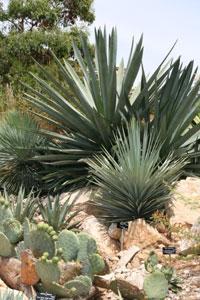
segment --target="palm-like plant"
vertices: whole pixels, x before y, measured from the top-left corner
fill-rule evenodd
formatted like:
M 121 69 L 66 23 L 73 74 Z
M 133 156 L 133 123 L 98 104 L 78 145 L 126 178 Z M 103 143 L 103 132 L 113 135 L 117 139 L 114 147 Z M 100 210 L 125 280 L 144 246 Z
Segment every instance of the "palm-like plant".
M 154 211 L 165 209 L 171 200 L 171 193 L 170 185 L 175 182 L 181 172 L 181 168 L 185 165 L 182 159 L 178 161 L 169 156 L 162 162 L 160 158 L 160 152 L 162 145 L 158 137 L 156 138 L 153 132 L 148 130 L 148 126 L 141 127 L 137 122 L 133 121 L 130 126 L 123 132 L 118 131 L 115 142 L 115 151 L 116 159 L 105 149 L 104 155 L 96 156 L 94 160 L 88 160 L 95 183 L 99 187 L 99 191 L 94 199 L 90 203 L 95 209 L 99 216 L 107 222 L 113 222 L 130 221 L 139 218 L 149 219 Z
M 118 69 L 116 65 L 117 51 L 117 37 L 116 30 L 113 30 L 107 42 L 106 32 L 99 30 L 95 32 L 96 41 L 95 46 L 95 60 L 92 54 L 85 38 L 82 38 L 82 49 L 85 57 L 82 57 L 80 52 L 76 45 L 74 45 L 74 53 L 83 75 L 82 79 L 74 70 L 68 62 L 64 60 L 64 65 L 53 55 L 58 66 L 60 74 L 68 87 L 70 87 L 74 95 L 72 99 L 67 98 L 68 91 L 64 85 L 59 82 L 50 74 L 40 66 L 48 82 L 34 75 L 35 80 L 40 84 L 42 92 L 37 91 L 28 86 L 29 93 L 25 93 L 25 97 L 29 102 L 46 115 L 41 116 L 57 126 L 60 130 L 60 134 L 53 132 L 42 132 L 52 138 L 53 142 L 48 155 L 38 156 L 36 159 L 48 164 L 47 173 L 44 177 L 45 181 L 53 188 L 61 188 L 75 184 L 81 183 L 87 179 L 87 173 L 88 169 L 83 160 L 102 150 L 102 145 L 110 152 L 114 138 L 114 133 L 117 127 L 120 127 L 124 121 L 131 119 L 135 112 L 134 108 L 137 103 L 143 100 L 147 93 L 152 100 L 155 96 L 155 88 L 162 85 L 170 67 L 159 76 L 158 75 L 161 69 L 161 64 L 150 78 L 141 84 L 137 89 L 133 89 L 137 77 L 142 65 L 143 48 L 142 43 L 142 36 L 135 48 L 132 46 L 128 62 L 126 67 L 124 67 L 123 60 Z
M 45 143 L 45 138 L 38 134 L 39 130 L 37 123 L 26 114 L 21 113 L 14 111 L 10 111 L 7 115 L 3 121 L 0 126 L 0 186 L 3 187 L 3 186 L 10 192 L 14 193 L 18 193 L 21 185 L 23 185 L 26 192 L 31 190 L 34 186 L 36 189 L 39 185 L 39 181 L 38 170 L 41 168 L 39 163 L 32 160 L 35 155 L 39 153 L 38 148 L 40 147 L 44 147 Z
M 75 206 L 76 201 L 80 193 L 78 193 L 78 195 L 72 200 L 68 196 L 64 199 L 63 199 L 61 204 L 60 196 L 58 195 L 57 195 L 53 198 L 49 196 L 47 199 L 47 204 L 43 203 L 43 201 L 39 201 L 39 210 L 42 216 L 44 222 L 48 223 L 49 225 L 53 227 L 56 232 L 57 232 L 65 228 L 69 230 L 79 228 L 77 227 L 81 224 L 80 223 L 79 221 L 73 222 L 73 220 L 78 214 L 81 210 Z

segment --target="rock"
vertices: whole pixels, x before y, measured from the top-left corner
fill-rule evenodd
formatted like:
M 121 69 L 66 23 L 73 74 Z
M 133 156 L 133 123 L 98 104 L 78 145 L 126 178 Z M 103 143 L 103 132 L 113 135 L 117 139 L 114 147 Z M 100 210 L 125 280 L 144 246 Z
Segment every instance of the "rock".
M 125 232 L 124 243 L 124 248 L 127 249 L 132 246 L 136 245 L 142 248 L 146 248 L 148 246 L 161 243 L 165 245 L 169 245 L 170 241 L 165 237 L 160 234 L 156 229 L 145 222 L 146 221 L 142 219 L 138 219 L 134 221 L 129 223 L 128 231 Z
M 97 218 L 93 216 L 88 216 L 83 222 L 81 226 L 81 229 L 89 234 L 95 239 L 97 243 L 98 249 L 101 255 L 105 257 L 114 256 L 119 250 L 119 243 L 116 241 L 110 238 L 109 234 L 108 236 L 107 228 L 97 220 Z
M 116 223 L 112 223 L 109 227 L 108 231 L 108 235 L 113 239 L 118 240 L 120 240 L 122 230 L 119 228 L 118 228 Z
M 139 252 L 140 248 L 136 246 L 133 246 L 128 249 L 129 250 L 124 250 L 119 253 L 118 256 L 120 256 L 120 259 L 117 264 L 117 268 L 120 268 L 125 266 L 132 260 L 135 255 Z
M 36 260 L 31 251 L 32 250 L 26 250 L 22 251 L 20 256 L 21 260 L 21 282 L 26 285 L 30 285 L 31 286 L 36 284 L 40 279 L 36 271 L 36 266 L 35 268 Z
M 115 275 L 113 271 L 112 273 L 101 276 L 102 275 L 95 275 L 94 280 L 94 282 L 95 286 L 106 289 L 110 289 L 110 285 L 113 280 L 115 280 Z
M 126 280 L 120 279 L 116 279 L 111 282 L 110 289 L 116 293 L 117 295 L 119 290 L 121 294 L 125 299 L 127 299 L 134 300 L 132 299 L 138 300 L 142 300 L 144 299 L 144 295 L 142 291 L 136 286 L 132 284 Z
M 197 219 L 200 215 L 200 178 L 196 178 L 188 177 L 184 180 L 180 180 L 177 185 L 173 194 L 173 198 L 177 201 L 174 201 L 173 214 L 173 215 L 170 221 L 172 225 L 176 223 L 186 223 L 193 224 L 195 219 Z
M 191 228 L 191 229 L 188 233 L 188 238 L 184 239 L 182 239 L 179 243 L 180 247 L 180 251 L 179 254 L 184 255 L 192 255 L 190 254 L 200 255 L 200 218 L 198 218 Z
M 10 287 L 14 289 L 21 290 L 23 290 L 23 286 L 21 282 L 21 275 L 20 277 L 21 269 L 21 264 L 20 260 L 13 258 L 1 258 L 0 261 L 0 278 Z

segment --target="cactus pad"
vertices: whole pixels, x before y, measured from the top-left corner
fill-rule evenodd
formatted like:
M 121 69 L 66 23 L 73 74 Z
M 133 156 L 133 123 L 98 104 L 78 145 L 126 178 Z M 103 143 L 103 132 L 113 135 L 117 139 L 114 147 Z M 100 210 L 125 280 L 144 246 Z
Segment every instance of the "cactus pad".
M 1 220 L 0 225 L 0 231 L 3 231 L 3 222 L 8 219 L 13 218 L 13 215 L 9 206 L 9 202 L 7 201 L 2 197 L 0 197 L 0 222 Z
M 41 256 L 43 257 L 39 259 L 36 264 L 36 270 L 38 275 L 43 283 L 50 284 L 48 283 L 57 282 L 58 284 L 60 277 L 60 270 L 58 264 L 58 262 L 52 259 L 53 260 L 48 260 L 45 256 Z
M 14 248 L 7 237 L 1 232 L 0 233 L 0 256 L 7 257 L 9 257 L 13 255 L 14 253 Z
M 97 252 L 97 248 L 96 241 L 91 237 L 88 234 L 84 233 L 79 233 L 78 236 L 80 247 L 79 245 L 79 250 L 77 259 L 81 262 L 84 262 L 90 255 L 95 253 Z
M 86 296 L 88 295 L 90 290 L 92 286 L 92 282 L 90 278 L 87 276 L 86 276 L 80 275 L 82 276 L 77 276 L 76 278 L 72 280 L 67 282 L 65 285 L 66 288 L 70 290 L 71 289 L 75 289 L 73 295 L 74 296 L 76 297 L 81 296 Z
M 22 226 L 19 221 L 18 221 L 15 219 L 8 219 L 3 222 L 3 230 L 4 234 L 5 234 L 12 244 L 15 244 L 20 241 L 23 237 L 23 231 Z
M 155 271 L 157 272 L 152 273 L 145 278 L 144 281 L 144 286 L 143 286 L 145 293 L 149 300 L 150 299 L 165 299 L 166 296 L 168 291 L 168 282 L 165 277 L 163 273 L 159 271 Z
M 29 239 L 30 244 L 30 248 L 32 251 L 35 257 L 38 258 L 42 256 L 44 252 L 48 252 L 50 258 L 52 258 L 54 256 L 55 252 L 55 240 L 57 239 L 56 235 L 52 235 L 50 231 L 49 233 L 49 226 L 46 224 L 39 223 L 36 229 L 30 231 L 30 241 Z
M 72 232 L 68 230 L 62 230 L 58 236 L 57 247 L 62 249 L 62 256 L 65 261 L 66 262 L 71 261 L 74 259 L 76 259 L 79 248 L 79 241 L 75 233 Z
M 105 268 L 105 264 L 103 259 L 100 255 L 95 253 L 96 254 L 92 254 L 89 259 L 91 265 L 92 273 L 94 274 L 98 274 L 102 272 Z

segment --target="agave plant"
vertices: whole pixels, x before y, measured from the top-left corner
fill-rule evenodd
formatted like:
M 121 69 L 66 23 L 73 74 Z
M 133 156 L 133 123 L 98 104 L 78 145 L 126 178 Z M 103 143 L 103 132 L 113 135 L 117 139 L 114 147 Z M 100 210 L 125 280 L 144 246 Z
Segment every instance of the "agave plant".
M 3 195 L 9 204 L 10 203 L 12 213 L 14 218 L 20 222 L 22 224 L 27 217 L 30 221 L 33 219 L 38 206 L 38 201 L 33 192 L 34 191 L 30 191 L 27 195 L 25 189 L 21 186 L 16 196 L 9 195 L 5 188 Z
M 57 232 L 63 229 L 69 229 L 67 230 L 76 229 L 80 225 L 80 221 L 72 222 L 74 217 L 75 218 L 81 210 L 81 209 L 75 207 L 76 201 L 80 194 L 79 192 L 76 197 L 72 200 L 71 200 L 70 196 L 68 196 L 63 199 L 62 198 L 62 203 L 61 205 L 60 195 L 56 195 L 54 198 L 49 196 L 45 205 L 44 201 L 39 200 L 39 210 L 42 216 L 44 222 L 45 222 L 54 228 L 55 231 Z
M 98 216 L 108 222 L 124 222 L 133 220 L 139 218 L 149 219 L 155 211 L 165 209 L 171 200 L 171 192 L 170 185 L 175 183 L 185 163 L 183 159 L 177 161 L 173 159 L 171 155 L 161 162 L 160 153 L 162 146 L 160 142 L 159 137 L 155 137 L 154 132 L 148 130 L 148 126 L 141 127 L 136 121 L 132 121 L 131 125 L 127 129 L 127 133 L 118 131 L 115 142 L 115 153 L 116 159 L 105 149 L 104 155 L 96 156 L 94 160 L 88 160 L 95 183 L 100 188 L 95 198 L 90 203 L 98 214 Z
M 83 160 L 102 150 L 102 145 L 110 152 L 114 138 L 114 133 L 117 127 L 121 127 L 124 120 L 130 120 L 136 112 L 137 104 L 143 102 L 147 93 L 150 100 L 153 100 L 155 96 L 155 88 L 161 87 L 168 73 L 171 66 L 161 73 L 161 64 L 149 79 L 145 81 L 143 76 L 141 85 L 135 84 L 137 78 L 142 65 L 143 47 L 141 37 L 134 49 L 134 42 L 132 46 L 127 66 L 125 68 L 123 60 L 118 69 L 116 64 L 117 52 L 117 34 L 114 28 L 107 41 L 106 32 L 101 30 L 95 31 L 96 42 L 95 45 L 95 60 L 91 53 L 90 48 L 85 37 L 82 37 L 82 49 L 85 57 L 82 57 L 79 48 L 74 44 L 74 53 L 83 75 L 81 78 L 71 66 L 70 63 L 64 60 L 64 65 L 52 54 L 58 66 L 59 73 L 66 85 L 64 85 L 59 82 L 40 65 L 46 80 L 37 77 L 36 75 L 32 74 L 40 86 L 42 93 L 26 85 L 28 91 L 25 95 L 26 100 L 44 114 L 39 117 L 44 118 L 59 128 L 59 132 L 42 132 L 52 139 L 53 143 L 50 149 L 51 153 L 36 157 L 35 159 L 48 165 L 46 175 L 43 176 L 50 188 L 63 188 L 84 183 L 87 178 L 88 167 Z M 66 86 L 71 89 L 74 97 L 69 99 Z
M 30 118 L 28 114 L 24 114 L 16 111 L 10 111 L 7 115 L 3 121 L 0 126 L 0 186 L 5 188 L 11 193 L 17 193 L 19 190 L 21 185 L 23 185 L 26 192 L 31 190 L 33 187 L 38 188 L 39 184 L 38 170 L 41 168 L 40 163 L 32 160 L 35 155 L 39 153 L 38 148 L 44 146 L 45 142 L 45 138 L 38 134 L 39 128 L 37 124 L 34 120 Z

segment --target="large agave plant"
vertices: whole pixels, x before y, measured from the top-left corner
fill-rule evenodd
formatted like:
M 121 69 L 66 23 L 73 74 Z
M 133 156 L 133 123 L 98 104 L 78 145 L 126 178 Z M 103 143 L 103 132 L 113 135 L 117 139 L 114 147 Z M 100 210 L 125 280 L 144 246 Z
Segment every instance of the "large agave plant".
M 63 64 L 54 56 L 56 62 L 61 76 L 66 84 L 65 86 L 59 82 L 50 74 L 43 70 L 46 81 L 33 75 L 35 79 L 40 85 L 42 92 L 37 91 L 27 86 L 29 93 L 25 93 L 25 98 L 40 111 L 44 113 L 41 117 L 56 125 L 60 130 L 59 134 L 55 132 L 45 132 L 53 141 L 50 154 L 38 157 L 35 159 L 48 164 L 47 172 L 44 178 L 51 188 L 61 188 L 84 182 L 87 178 L 88 167 L 82 160 L 102 150 L 102 145 L 110 152 L 114 138 L 114 133 L 117 127 L 120 127 L 125 120 L 129 120 L 136 112 L 135 108 L 137 104 L 145 100 L 147 93 L 152 102 L 155 96 L 155 88 L 162 86 L 163 81 L 168 73 L 171 66 L 160 74 L 162 63 L 150 78 L 144 82 L 142 77 L 142 84 L 138 86 L 135 83 L 142 65 L 143 47 L 141 38 L 134 48 L 134 43 L 132 46 L 128 62 L 124 68 L 123 60 L 118 69 L 116 60 L 117 56 L 117 35 L 114 28 L 107 41 L 106 32 L 101 30 L 95 31 L 96 42 L 95 43 L 95 59 L 93 56 L 85 38 L 82 38 L 82 45 L 83 57 L 75 44 L 74 47 L 74 53 L 83 75 L 82 78 L 77 74 L 68 62 L 64 60 Z M 68 96 L 68 87 L 72 90 L 74 97 L 69 99 Z
M 39 128 L 36 122 L 29 117 L 29 115 L 14 111 L 10 111 L 0 125 L 0 186 L 6 188 L 8 192 L 17 193 L 23 184 L 25 191 L 30 191 L 33 187 L 37 188 L 39 184 L 38 170 L 40 169 L 40 164 L 32 160 L 35 155 L 39 153 L 38 148 L 40 147 L 44 147 L 45 143 L 45 138 L 38 134 Z
M 106 149 L 103 155 L 96 156 L 94 160 L 90 160 L 89 163 L 95 184 L 100 188 L 94 199 L 90 203 L 94 208 L 98 215 L 107 222 L 113 222 L 130 221 L 139 218 L 149 219 L 155 211 L 165 209 L 171 200 L 171 190 L 170 186 L 174 184 L 179 175 L 184 164 L 184 160 L 174 160 L 170 154 L 165 160 L 161 161 L 160 157 L 160 153 L 162 146 L 159 137 L 156 138 L 153 132 L 148 130 L 148 127 L 141 128 L 137 122 L 133 121 L 127 131 L 122 133 L 119 130 L 115 141 L 115 159 Z

